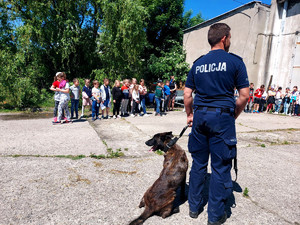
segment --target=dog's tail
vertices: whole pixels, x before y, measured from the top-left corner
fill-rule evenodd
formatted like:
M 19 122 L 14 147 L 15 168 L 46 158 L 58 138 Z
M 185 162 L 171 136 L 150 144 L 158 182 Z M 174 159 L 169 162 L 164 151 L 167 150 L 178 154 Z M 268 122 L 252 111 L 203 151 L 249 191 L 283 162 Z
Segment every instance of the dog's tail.
M 153 212 L 148 209 L 150 208 L 146 208 L 142 214 L 136 219 L 129 223 L 131 224 L 128 225 L 138 225 L 143 224 L 145 220 L 149 218 L 153 213 Z

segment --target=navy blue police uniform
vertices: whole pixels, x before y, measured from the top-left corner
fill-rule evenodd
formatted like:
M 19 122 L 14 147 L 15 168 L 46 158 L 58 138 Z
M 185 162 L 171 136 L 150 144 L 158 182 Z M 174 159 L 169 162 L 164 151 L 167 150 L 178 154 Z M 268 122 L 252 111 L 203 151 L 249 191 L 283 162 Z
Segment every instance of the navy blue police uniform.
M 209 189 L 208 210 L 208 220 L 213 222 L 218 220 L 224 215 L 226 199 L 231 195 L 233 186 L 230 172 L 232 165 L 232 160 L 236 155 L 236 146 L 237 142 L 236 137 L 234 112 L 235 108 L 234 91 L 235 86 L 238 90 L 249 86 L 249 82 L 245 65 L 240 57 L 220 49 L 210 51 L 209 53 L 197 59 L 194 63 L 188 75 L 186 83 L 186 87 L 195 90 L 193 123 L 192 130 L 189 136 L 188 147 L 190 153 L 193 159 L 192 167 L 190 172 L 189 191 L 188 201 L 189 201 L 190 210 L 194 212 L 199 212 L 205 204 L 203 196 L 203 192 L 209 156 L 211 155 L 211 173 Z

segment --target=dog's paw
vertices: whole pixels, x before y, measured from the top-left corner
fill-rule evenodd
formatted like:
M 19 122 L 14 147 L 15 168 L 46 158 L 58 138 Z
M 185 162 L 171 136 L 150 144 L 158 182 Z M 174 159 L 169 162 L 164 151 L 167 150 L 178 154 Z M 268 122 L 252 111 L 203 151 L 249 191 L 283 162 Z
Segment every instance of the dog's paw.
M 172 212 L 173 214 L 177 213 L 181 212 L 180 211 L 179 207 L 174 207 L 176 208 L 173 208 Z

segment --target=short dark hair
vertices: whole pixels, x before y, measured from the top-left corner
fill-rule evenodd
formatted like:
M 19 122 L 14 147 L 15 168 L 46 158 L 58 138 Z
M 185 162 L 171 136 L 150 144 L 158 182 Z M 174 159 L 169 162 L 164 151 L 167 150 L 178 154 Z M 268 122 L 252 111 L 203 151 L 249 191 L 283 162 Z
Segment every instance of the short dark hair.
M 219 43 L 224 36 L 229 36 L 231 28 L 226 24 L 224 23 L 215 23 L 217 24 L 213 24 L 209 29 L 208 34 L 208 41 L 211 46 L 212 47 Z

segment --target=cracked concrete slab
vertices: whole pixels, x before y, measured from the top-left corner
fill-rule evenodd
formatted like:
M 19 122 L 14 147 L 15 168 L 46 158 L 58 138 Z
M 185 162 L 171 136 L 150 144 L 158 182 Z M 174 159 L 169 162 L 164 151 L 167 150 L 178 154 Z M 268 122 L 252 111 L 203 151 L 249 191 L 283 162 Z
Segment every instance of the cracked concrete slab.
M 106 148 L 93 128 L 89 126 L 88 122 L 84 120 L 67 124 L 59 124 L 53 125 L 50 119 L 28 119 L 26 120 L 1 120 L 0 127 L 0 155 L 77 155 L 81 154 L 86 155 L 90 155 L 90 153 L 101 154 L 106 154 Z
M 0 144 L 0 212 L 0 224 L 127 224 L 141 214 L 143 210 L 138 208 L 140 200 L 147 189 L 157 178 L 162 168 L 163 156 L 148 152 L 148 147 L 143 143 L 156 132 L 171 131 L 178 136 L 185 124 L 186 118 L 184 113 L 177 111 L 162 117 L 154 116 L 104 120 L 93 122 L 89 119 L 85 122 L 69 124 L 64 124 L 59 127 L 51 125 L 50 119 L 23 120 L 13 121 L 1 121 L 0 126 L 1 137 Z M 230 202 L 236 202 L 236 207 L 229 209 L 232 213 L 226 223 L 235 225 L 246 224 L 300 224 L 300 195 L 298 190 L 300 185 L 300 168 L 299 135 L 300 119 L 296 117 L 286 117 L 275 115 L 242 114 L 237 121 L 238 151 L 238 166 L 239 170 L 238 179 L 234 186 L 235 191 Z M 191 219 L 188 215 L 188 203 L 184 202 L 180 207 L 180 212 L 165 219 L 153 215 L 144 224 L 148 225 L 165 224 L 206 224 L 207 220 L 206 206 L 204 212 L 199 215 L 198 219 Z M 96 148 L 96 154 L 104 154 L 107 148 L 114 150 L 121 148 L 125 156 L 120 158 L 106 159 L 85 158 L 78 160 L 72 160 L 68 158 L 26 157 L 7 157 L 14 154 L 29 155 L 46 153 L 56 155 L 80 154 L 88 155 Z M 188 131 L 183 136 L 177 143 L 187 151 Z M 72 146 L 71 150 L 52 146 L 53 142 Z M 249 198 L 243 197 L 243 191 L 246 187 L 249 191 Z M 187 152 L 190 168 L 192 161 L 189 153 Z

